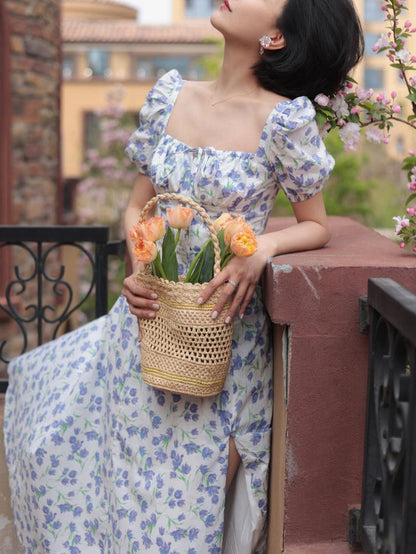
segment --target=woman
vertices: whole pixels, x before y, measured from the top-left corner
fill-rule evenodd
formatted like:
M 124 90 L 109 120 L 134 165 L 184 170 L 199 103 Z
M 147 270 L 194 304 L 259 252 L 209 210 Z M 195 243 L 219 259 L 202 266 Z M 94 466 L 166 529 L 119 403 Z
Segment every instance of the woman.
M 249 258 L 235 258 L 205 287 L 201 301 L 205 303 L 219 285 L 228 282 L 214 309 L 212 318 L 234 319 L 233 357 L 223 392 L 216 397 L 200 399 L 165 393 L 142 384 L 137 319 L 155 317 L 159 306 L 153 292 L 137 285 L 133 275 L 124 280 L 123 295 L 107 316 L 23 356 L 11 364 L 6 419 L 6 444 L 16 528 L 25 552 L 117 553 L 140 552 L 179 554 L 231 553 L 245 554 L 265 552 L 265 525 L 272 397 L 272 363 L 268 323 L 258 283 L 269 257 L 283 253 L 323 247 L 330 237 L 321 190 L 334 165 L 319 137 L 311 101 L 318 93 L 334 94 L 362 53 L 362 36 L 357 16 L 348 0 L 226 0 L 210 19 L 226 40 L 222 70 L 216 82 L 185 82 L 175 70 L 162 77 L 149 94 L 141 112 L 141 125 L 131 138 L 126 150 L 139 171 L 125 219 L 127 231 L 137 222 L 138 212 L 154 194 L 167 191 L 184 193 L 199 202 L 215 220 L 223 211 L 245 215 L 258 236 L 258 251 Z M 276 194 L 281 187 L 291 202 L 298 223 L 286 230 L 263 234 Z M 187 265 L 207 236 L 203 224 L 195 219 L 188 235 L 178 248 L 182 266 Z M 229 310 L 222 309 L 229 298 L 233 299 Z M 158 208 L 162 215 L 168 206 L 162 202 Z

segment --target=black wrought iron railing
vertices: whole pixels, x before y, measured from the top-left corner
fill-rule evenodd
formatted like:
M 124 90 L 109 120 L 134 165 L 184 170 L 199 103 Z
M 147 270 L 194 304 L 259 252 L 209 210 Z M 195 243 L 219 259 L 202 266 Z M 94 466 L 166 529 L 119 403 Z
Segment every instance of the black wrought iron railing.
M 46 226 L 42 227 L 0 226 L 0 259 L 4 263 L 10 257 L 6 247 L 16 247 L 20 252 L 19 258 L 26 259 L 26 267 L 23 271 L 19 264 L 12 265 L 8 282 L 4 284 L 4 296 L 0 305 L 0 313 L 14 321 L 21 335 L 21 348 L 19 354 L 25 352 L 28 347 L 28 338 L 27 329 L 29 325 L 36 325 L 37 346 L 43 343 L 43 329 L 45 325 L 52 326 L 51 338 L 56 338 L 63 325 L 82 304 L 91 298 L 95 306 L 95 316 L 99 317 L 107 313 L 108 297 L 108 285 L 107 272 L 109 255 L 115 255 L 124 260 L 126 249 L 125 241 L 108 242 L 109 228 L 104 226 L 91 227 L 73 226 Z M 53 265 L 54 271 L 50 270 L 50 261 L 60 247 L 67 245 L 75 248 L 84 258 L 84 264 L 88 265 L 90 278 L 86 290 L 81 294 L 74 294 L 74 290 L 67 278 L 67 268 L 60 261 L 58 256 Z M 47 282 L 59 301 L 59 310 L 55 304 L 45 303 L 44 289 Z M 0 339 L 0 360 L 6 364 L 10 361 L 5 354 L 6 339 Z M 16 300 L 24 297 L 30 287 L 33 292 L 29 296 L 29 304 L 16 308 Z M 7 379 L 0 379 L 0 392 L 5 392 L 7 385 Z
M 365 551 L 372 554 L 416 554 L 416 296 L 390 279 L 378 278 L 369 280 L 368 291 L 368 312 L 370 335 L 370 350 L 365 451 L 360 533 L 360 541 Z

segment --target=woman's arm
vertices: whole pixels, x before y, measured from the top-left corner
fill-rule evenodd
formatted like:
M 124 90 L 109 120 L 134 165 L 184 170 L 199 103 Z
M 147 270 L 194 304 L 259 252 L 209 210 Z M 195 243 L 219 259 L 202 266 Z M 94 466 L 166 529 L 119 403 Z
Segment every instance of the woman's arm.
M 124 222 L 124 227 L 125 233 L 129 256 L 131 261 L 132 267 L 135 273 L 139 269 L 139 265 L 136 261 L 133 252 L 133 248 L 132 241 L 129 235 L 129 231 L 133 229 L 133 226 L 137 224 L 141 210 L 150 199 L 156 195 L 150 178 L 143 174 L 139 174 L 137 178 L 125 213 Z
M 141 268 L 141 264 L 137 263 L 133 251 L 133 245 L 130 237 L 129 232 L 138 221 L 139 215 L 144 206 L 151 198 L 155 196 L 155 192 L 151 180 L 143 174 L 138 175 L 125 215 L 124 224 L 127 244 L 133 270 L 133 274 L 124 279 L 122 293 L 126 298 L 129 305 L 130 312 L 139 318 L 154 318 L 159 306 L 155 301 L 157 296 L 153 291 L 144 288 L 138 285 L 134 275 Z
M 297 224 L 278 231 L 265 234 L 259 237 L 259 248 L 263 249 L 267 255 L 271 257 L 285 253 L 321 248 L 328 242 L 330 235 L 325 208 L 321 191 L 311 198 L 301 202 L 295 202 L 291 204 L 298 223 Z
M 224 306 L 234 294 L 231 306 L 222 317 L 228 322 L 238 313 L 242 318 L 252 297 L 267 263 L 268 258 L 285 253 L 319 248 L 324 246 L 328 241 L 330 236 L 322 193 L 317 193 L 314 197 L 301 202 L 291 203 L 297 220 L 297 224 L 282 230 L 264 234 L 258 237 L 258 249 L 253 255 L 247 258 L 234 257 L 220 273 L 210 281 L 201 294 L 201 303 L 206 302 L 216 289 L 225 282 L 230 280 L 237 284 L 237 289 L 230 284 L 223 291 L 213 310 L 213 318 L 217 317 L 222 311 Z

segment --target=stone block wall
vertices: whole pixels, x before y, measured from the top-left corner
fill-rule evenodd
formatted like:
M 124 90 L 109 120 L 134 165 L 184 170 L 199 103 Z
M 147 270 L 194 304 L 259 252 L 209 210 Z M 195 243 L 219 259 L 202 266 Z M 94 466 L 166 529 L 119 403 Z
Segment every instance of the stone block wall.
M 58 194 L 60 175 L 60 143 L 59 139 L 60 95 L 60 0 L 5 0 L 10 27 L 12 119 L 12 195 L 12 224 L 55 224 L 58 218 Z

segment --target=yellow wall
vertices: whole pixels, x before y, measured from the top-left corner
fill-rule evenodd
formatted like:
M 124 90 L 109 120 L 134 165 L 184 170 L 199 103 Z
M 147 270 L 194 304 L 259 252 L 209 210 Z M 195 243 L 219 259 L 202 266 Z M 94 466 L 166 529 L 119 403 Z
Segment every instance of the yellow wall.
M 75 81 L 66 81 L 62 89 L 62 169 L 64 178 L 80 178 L 85 145 L 84 130 L 84 116 L 86 112 L 107 107 L 106 94 L 115 84 L 102 81 L 89 81 L 85 82 Z M 142 83 L 136 82 L 122 83 L 125 94 L 122 104 L 127 111 L 137 112 L 143 104 L 147 93 L 153 83 L 147 82 Z
M 132 7 L 117 2 L 99 3 L 89 0 L 63 0 L 62 6 L 63 18 L 66 19 L 88 20 L 107 19 L 131 19 L 135 20 L 137 16 L 137 11 Z
M 173 23 L 181 22 L 185 20 L 186 19 L 185 14 L 185 0 L 172 0 L 172 15 Z

